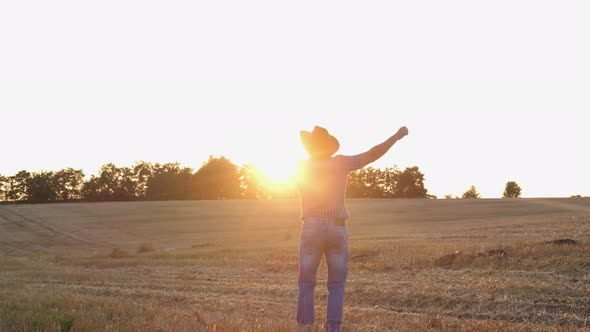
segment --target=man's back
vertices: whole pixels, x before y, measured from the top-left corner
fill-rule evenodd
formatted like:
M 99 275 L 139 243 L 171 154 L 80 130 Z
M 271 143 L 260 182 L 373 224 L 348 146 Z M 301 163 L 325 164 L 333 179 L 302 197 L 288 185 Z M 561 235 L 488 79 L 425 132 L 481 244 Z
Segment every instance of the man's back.
M 318 218 L 330 220 L 346 220 L 349 216 L 346 210 L 344 203 L 347 179 L 348 173 L 360 167 L 360 156 L 345 156 L 339 155 L 334 157 L 326 159 L 314 159 L 301 161 L 299 167 L 298 185 L 301 202 L 301 219 L 305 221 L 308 218 Z

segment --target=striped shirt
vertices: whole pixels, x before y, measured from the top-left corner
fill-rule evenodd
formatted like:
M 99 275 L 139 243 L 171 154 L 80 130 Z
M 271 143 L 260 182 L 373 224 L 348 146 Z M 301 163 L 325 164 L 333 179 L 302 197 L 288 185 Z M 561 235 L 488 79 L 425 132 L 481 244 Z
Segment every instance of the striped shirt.
M 304 222 L 307 218 L 318 218 L 326 220 L 345 220 L 350 217 L 344 205 L 348 173 L 357 169 L 361 168 L 361 155 L 349 156 L 338 155 L 329 159 L 321 160 L 306 160 L 299 163 L 298 177 L 297 182 L 300 196 L 301 206 L 301 218 Z

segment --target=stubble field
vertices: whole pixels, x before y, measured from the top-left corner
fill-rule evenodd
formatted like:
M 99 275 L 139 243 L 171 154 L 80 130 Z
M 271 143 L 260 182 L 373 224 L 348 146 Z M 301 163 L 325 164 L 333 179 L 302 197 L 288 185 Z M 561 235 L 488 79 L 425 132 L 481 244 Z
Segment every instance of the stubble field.
M 294 322 L 297 288 L 297 259 L 300 224 L 297 200 L 244 201 L 213 201 L 61 204 L 41 205 L 0 205 L 0 331 L 298 331 Z M 349 221 L 351 264 L 347 286 L 344 331 L 567 331 L 590 330 L 590 198 L 566 199 L 464 200 L 400 200 L 358 199 L 347 202 L 352 217 Z M 321 263 L 316 295 L 318 331 L 325 314 L 326 292 L 326 268 Z M 562 245 L 543 242 L 564 238 L 576 240 L 578 244 Z

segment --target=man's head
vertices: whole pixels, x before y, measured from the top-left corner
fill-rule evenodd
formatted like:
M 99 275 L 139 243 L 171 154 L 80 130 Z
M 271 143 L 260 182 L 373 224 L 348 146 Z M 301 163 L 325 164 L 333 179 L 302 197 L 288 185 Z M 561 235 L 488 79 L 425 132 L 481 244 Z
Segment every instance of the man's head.
M 338 140 L 334 136 L 330 135 L 328 131 L 324 128 L 317 126 L 316 125 L 312 132 L 304 131 L 300 131 L 301 140 L 303 144 L 311 159 L 326 159 L 331 157 L 335 153 L 336 153 L 340 146 Z

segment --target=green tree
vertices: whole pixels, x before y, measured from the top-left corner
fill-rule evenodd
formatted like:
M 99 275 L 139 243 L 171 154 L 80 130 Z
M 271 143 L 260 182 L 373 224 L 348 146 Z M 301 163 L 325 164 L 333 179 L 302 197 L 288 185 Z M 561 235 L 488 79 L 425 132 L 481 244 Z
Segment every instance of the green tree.
M 419 198 L 434 197 L 428 195 L 428 191 L 424 187 L 424 175 L 417 166 L 407 168 L 402 172 L 398 167 L 388 167 L 383 170 L 371 167 L 367 167 L 356 171 L 349 174 L 346 192 L 347 197 L 356 198 Z
M 94 175 L 91 175 L 90 179 L 84 182 L 82 189 L 82 197 L 84 200 L 93 202 L 98 201 L 105 201 L 108 195 L 102 191 L 106 190 L 100 186 L 100 182 L 98 177 Z
M 409 167 L 399 174 L 398 181 L 396 187 L 395 193 L 395 197 L 402 198 L 427 198 L 427 190 L 424 186 L 424 174 L 420 172 L 419 168 L 416 166 L 412 167 Z
M 396 196 L 396 191 L 399 183 L 401 171 L 395 166 L 393 167 L 388 167 L 383 170 L 380 174 L 381 178 L 380 184 L 382 187 L 383 197 L 392 198 Z
M 139 200 L 143 200 L 147 198 L 148 183 L 151 178 L 154 174 L 154 165 L 147 162 L 141 161 L 136 163 L 133 167 L 133 171 L 135 183 L 135 197 Z
M 217 158 L 210 156 L 209 160 L 194 174 L 192 179 L 193 189 L 193 197 L 197 199 L 231 199 L 240 198 L 242 189 L 241 187 L 240 172 L 238 166 L 233 163 L 224 156 Z
M 152 176 L 148 179 L 147 184 L 146 199 L 151 200 L 185 200 L 191 198 L 191 182 L 193 170 L 187 167 L 182 168 L 179 163 L 168 163 L 163 165 L 158 164 L 154 164 Z
M 42 171 L 33 173 L 28 179 L 27 188 L 26 200 L 33 203 L 40 203 L 52 201 L 56 201 L 57 197 L 55 175 L 55 173 L 46 171 Z
M 58 200 L 66 201 L 74 199 L 80 199 L 83 193 L 81 193 L 84 181 L 84 174 L 82 170 L 78 170 L 71 168 L 67 168 L 59 171 L 54 174 L 54 182 L 56 194 Z
M 0 175 L 0 201 L 5 200 L 6 200 L 7 184 L 6 185 L 7 179 L 5 176 Z
M 480 198 L 480 194 L 479 193 L 474 185 L 472 185 L 462 196 L 463 199 L 476 199 Z
M 365 197 L 365 185 L 363 179 L 363 169 L 361 169 L 353 172 L 349 173 L 347 181 L 346 196 L 352 198 L 361 198 Z
M 14 176 L 8 176 L 10 177 L 5 177 L 4 186 L 4 197 L 6 201 L 16 201 L 18 198 L 17 192 L 15 188 L 16 181 Z
M 347 189 L 347 197 L 354 198 L 419 198 L 434 197 L 428 195 L 424 185 L 424 176 L 416 166 L 407 168 L 403 171 L 394 166 L 386 168 L 382 170 L 371 167 L 367 167 L 350 173 L 348 178 Z
M 7 182 L 8 186 L 6 193 L 7 197 L 7 200 L 14 201 L 23 201 L 27 199 L 28 186 L 30 181 L 31 175 L 28 171 L 22 170 L 14 175 L 9 177 Z
M 381 198 L 386 197 L 385 186 L 383 172 L 379 169 L 371 167 L 367 167 L 350 173 L 348 177 L 347 186 L 347 197 L 354 198 Z
M 116 168 L 118 172 L 117 177 L 117 185 L 115 193 L 115 201 L 133 201 L 137 200 L 136 191 L 137 193 L 137 183 L 133 169 L 129 167 Z
M 503 198 L 519 198 L 521 195 L 521 187 L 514 181 L 510 181 L 506 183 L 505 189 L 503 193 Z
M 119 180 L 119 170 L 113 163 L 109 163 L 102 166 L 99 172 L 98 178 L 98 182 L 100 190 L 100 200 L 105 201 L 109 201 L 118 200 L 115 198 L 118 194 Z
M 118 168 L 114 164 L 110 163 L 102 166 L 98 176 L 92 176 L 89 180 L 84 183 L 82 191 L 84 199 L 91 201 L 130 201 L 135 200 L 136 196 L 135 195 L 136 190 L 135 185 L 136 183 L 133 178 L 133 170 L 127 167 Z

